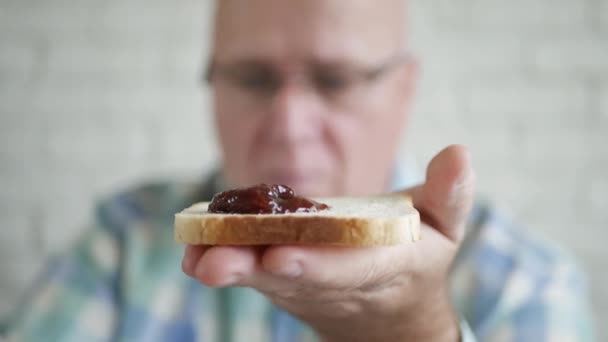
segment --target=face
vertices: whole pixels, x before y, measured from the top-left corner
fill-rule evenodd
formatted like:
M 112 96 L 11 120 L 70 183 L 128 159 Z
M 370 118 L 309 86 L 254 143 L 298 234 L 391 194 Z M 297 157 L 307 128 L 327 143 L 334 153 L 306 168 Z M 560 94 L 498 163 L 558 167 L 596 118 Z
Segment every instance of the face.
M 212 87 L 217 129 L 222 150 L 224 175 L 229 186 L 247 186 L 262 182 L 284 184 L 307 196 L 361 195 L 385 191 L 389 183 L 402 130 L 405 125 L 412 91 L 415 65 L 404 56 L 401 6 L 394 5 L 402 1 L 382 1 L 395 6 L 383 6 L 376 1 L 310 0 L 219 0 L 212 60 L 209 76 Z

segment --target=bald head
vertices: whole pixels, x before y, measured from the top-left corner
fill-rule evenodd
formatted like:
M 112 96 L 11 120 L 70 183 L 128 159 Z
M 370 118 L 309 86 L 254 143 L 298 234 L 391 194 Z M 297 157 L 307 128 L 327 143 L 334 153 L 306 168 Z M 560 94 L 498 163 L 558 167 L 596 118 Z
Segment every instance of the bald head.
M 262 182 L 286 184 L 305 195 L 318 196 L 369 194 L 385 190 L 390 177 L 402 129 L 405 125 L 415 67 L 403 57 L 405 46 L 405 0 L 218 0 L 210 74 L 218 133 L 222 150 L 223 172 L 229 185 L 244 186 Z
M 213 48 L 214 58 L 229 59 L 244 55 L 260 57 L 287 58 L 331 59 L 352 58 L 361 60 L 382 58 L 402 52 L 405 44 L 405 0 L 382 0 L 376 1 L 357 0 L 217 0 Z

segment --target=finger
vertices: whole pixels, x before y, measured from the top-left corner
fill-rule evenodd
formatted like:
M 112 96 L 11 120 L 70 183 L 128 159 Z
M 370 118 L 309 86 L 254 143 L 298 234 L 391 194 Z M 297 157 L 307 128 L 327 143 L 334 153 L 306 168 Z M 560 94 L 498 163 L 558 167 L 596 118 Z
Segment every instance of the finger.
M 210 287 L 217 287 L 232 286 L 244 281 L 253 276 L 257 268 L 256 264 L 258 259 L 258 250 L 254 247 L 249 247 L 215 246 L 208 249 L 200 258 L 196 264 L 192 276 L 204 284 Z
M 261 264 L 261 260 L 266 248 L 259 246 L 215 246 L 209 248 L 197 261 L 191 276 L 198 280 L 205 285 L 211 287 L 219 287 L 238 286 L 255 288 L 266 293 L 273 293 L 288 289 L 294 285 L 288 278 L 277 276 L 264 270 Z
M 420 211 L 423 220 L 453 241 L 460 241 L 464 235 L 465 223 L 472 206 L 474 194 L 475 178 L 468 151 L 465 147 L 458 145 L 453 145 L 448 147 L 435 156 L 428 166 L 425 184 L 409 191 L 415 207 Z
M 404 261 L 405 257 L 396 255 L 403 252 L 397 250 L 399 246 L 385 247 L 353 248 L 299 246 L 272 246 L 264 250 L 254 247 L 242 247 L 217 246 L 208 248 L 196 263 L 191 275 L 205 285 L 211 287 L 246 286 L 255 288 L 265 293 L 274 293 L 287 292 L 305 285 L 312 285 L 316 287 L 339 288 L 356 288 L 362 285 L 369 285 L 380 281 L 389 274 L 396 273 L 397 258 Z
M 193 276 L 195 267 L 201 257 L 204 253 L 209 247 L 204 245 L 187 245 L 184 252 L 184 256 L 182 260 L 182 269 L 184 273 L 190 276 Z
M 265 272 L 279 277 L 296 280 L 301 284 L 310 284 L 318 287 L 339 288 L 357 288 L 363 286 L 370 286 L 387 280 L 398 273 L 407 259 L 407 254 L 411 246 L 405 245 L 359 248 L 302 246 L 276 246 L 268 248 L 262 257 L 262 267 Z M 261 287 L 266 286 L 257 282 L 256 286 Z

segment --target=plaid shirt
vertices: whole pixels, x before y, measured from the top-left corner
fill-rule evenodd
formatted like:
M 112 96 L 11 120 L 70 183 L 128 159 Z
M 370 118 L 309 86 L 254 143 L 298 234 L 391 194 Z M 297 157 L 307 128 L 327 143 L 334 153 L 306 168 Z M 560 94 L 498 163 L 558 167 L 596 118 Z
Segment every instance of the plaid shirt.
M 183 274 L 180 265 L 184 248 L 173 241 L 173 218 L 175 213 L 196 201 L 207 200 L 216 190 L 214 180 L 201 185 L 168 183 L 145 186 L 113 196 L 98 206 L 96 223 L 67 254 L 55 259 L 27 293 L 15 314 L 0 326 L 10 341 L 315 341 L 315 336 L 311 329 L 275 306 L 254 290 L 245 288 L 209 289 Z M 457 259 L 452 274 L 453 301 L 463 320 L 462 335 L 464 341 L 589 341 L 594 339 L 584 283 L 576 265 L 560 251 L 523 233 L 511 222 L 490 209 L 478 206 L 471 216 L 469 234 Z

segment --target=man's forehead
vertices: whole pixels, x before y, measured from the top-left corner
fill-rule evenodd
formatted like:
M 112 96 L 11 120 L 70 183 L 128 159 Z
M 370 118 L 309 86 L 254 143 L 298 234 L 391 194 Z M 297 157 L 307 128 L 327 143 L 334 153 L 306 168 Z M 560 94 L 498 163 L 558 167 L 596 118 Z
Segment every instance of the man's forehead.
M 373 60 L 397 53 L 403 49 L 404 41 L 405 0 L 382 0 L 378 1 L 356 0 L 218 0 L 215 22 L 214 48 L 214 58 L 222 60 L 249 58 L 286 60 L 309 59 L 332 60 L 350 59 Z

